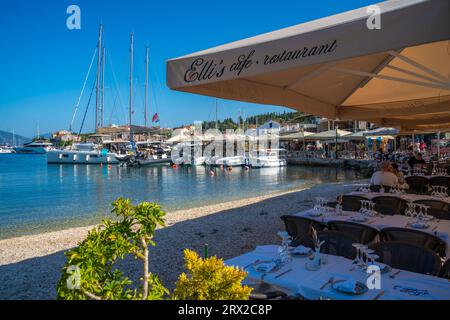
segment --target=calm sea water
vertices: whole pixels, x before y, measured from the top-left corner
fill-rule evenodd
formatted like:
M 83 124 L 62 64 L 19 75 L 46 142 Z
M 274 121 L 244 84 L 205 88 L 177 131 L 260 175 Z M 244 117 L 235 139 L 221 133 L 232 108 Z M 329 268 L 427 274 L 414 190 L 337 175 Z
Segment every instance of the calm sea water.
M 0 238 L 4 238 L 72 227 L 89 225 L 98 223 L 102 217 L 109 215 L 111 202 L 118 197 L 130 198 L 134 201 L 154 201 L 160 203 L 166 211 L 195 207 L 294 189 L 302 186 L 330 182 L 340 182 L 358 179 L 357 172 L 330 168 L 309 168 L 298 166 L 290 166 L 282 168 L 246 170 L 236 167 L 231 173 L 217 169 L 217 176 L 211 177 L 205 167 L 181 167 L 175 170 L 168 166 L 141 168 L 122 168 L 118 166 L 111 167 L 95 165 L 47 165 L 45 155 L 0 155 Z

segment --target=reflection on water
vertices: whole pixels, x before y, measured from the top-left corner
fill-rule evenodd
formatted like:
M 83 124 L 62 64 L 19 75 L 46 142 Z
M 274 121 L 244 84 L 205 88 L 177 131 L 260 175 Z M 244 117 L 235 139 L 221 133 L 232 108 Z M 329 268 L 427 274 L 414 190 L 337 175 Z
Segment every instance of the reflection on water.
M 45 156 L 25 155 L 0 155 L 0 238 L 49 230 L 55 230 L 63 227 L 80 226 L 96 223 L 109 212 L 111 202 L 118 197 L 130 198 L 134 201 L 154 201 L 159 203 L 168 211 L 222 202 L 297 188 L 307 184 L 318 184 L 326 182 L 340 182 L 358 179 L 356 172 L 324 167 L 308 168 L 297 166 L 278 168 L 253 169 L 235 168 L 231 171 L 215 169 L 215 176 L 211 176 L 208 168 L 202 166 L 196 167 L 181 167 L 174 169 L 168 166 L 141 168 L 122 168 L 118 166 L 80 165 L 47 165 Z

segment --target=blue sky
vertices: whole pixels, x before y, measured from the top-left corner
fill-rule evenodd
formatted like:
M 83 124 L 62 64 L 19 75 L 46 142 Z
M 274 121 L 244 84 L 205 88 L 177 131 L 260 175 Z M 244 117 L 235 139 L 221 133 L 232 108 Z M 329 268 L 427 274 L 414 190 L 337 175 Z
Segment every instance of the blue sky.
M 170 90 L 165 86 L 165 60 L 222 44 L 371 4 L 378 2 L 367 0 L 294 0 L 276 1 L 254 0 L 245 1 L 183 0 L 161 1 L 128 0 L 124 1 L 98 0 L 5 0 L 0 2 L 0 39 L 2 43 L 0 53 L 0 130 L 12 131 L 27 136 L 35 136 L 38 125 L 41 133 L 67 129 L 93 53 L 96 45 L 99 23 L 103 22 L 105 30 L 104 36 L 107 58 L 105 82 L 106 90 L 105 122 L 119 124 L 127 121 L 129 50 L 130 31 L 135 33 L 135 124 L 143 124 L 144 71 L 145 45 L 150 47 L 150 113 L 159 112 L 162 126 L 172 127 L 198 120 L 214 120 L 214 99 Z M 231 117 L 236 119 L 241 111 L 244 116 L 267 112 L 289 110 L 283 108 L 220 100 L 219 105 L 219 118 Z M 71 3 L 81 7 L 81 30 L 68 30 L 66 26 L 66 9 Z M 95 67 L 91 73 L 74 127 L 78 130 L 94 80 Z M 84 131 L 92 131 L 94 126 L 94 103 L 90 104 Z M 117 85 L 115 84 L 112 69 L 116 75 Z

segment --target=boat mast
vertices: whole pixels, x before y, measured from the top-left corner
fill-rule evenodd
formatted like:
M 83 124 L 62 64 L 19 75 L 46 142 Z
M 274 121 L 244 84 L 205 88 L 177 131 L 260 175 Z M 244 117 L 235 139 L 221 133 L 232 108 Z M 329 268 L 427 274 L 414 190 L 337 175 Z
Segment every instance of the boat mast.
M 100 24 L 99 31 L 99 35 L 97 49 L 97 64 L 96 85 L 96 100 L 95 121 L 95 129 L 96 133 L 99 126 L 99 107 L 100 97 L 99 93 L 100 75 L 101 65 L 102 45 L 102 40 L 103 26 L 104 25 Z
M 134 35 L 135 34 L 131 33 L 130 44 L 130 83 L 129 81 L 130 91 L 129 110 L 129 120 L 130 138 L 132 133 L 132 127 L 131 129 L 132 124 L 132 120 L 133 100 L 133 91 L 132 93 L 133 87 L 133 51 Z
M 146 50 L 146 70 L 145 89 L 145 101 L 144 116 L 145 120 L 144 124 L 146 128 L 147 126 L 147 120 L 148 114 L 147 110 L 148 106 L 148 75 L 149 57 L 149 49 L 147 45 Z
M 218 129 L 218 100 L 216 97 L 215 102 L 215 128 Z
M 100 127 L 103 127 L 104 125 L 104 103 L 105 89 L 104 85 L 105 63 L 105 53 L 106 55 L 105 47 L 103 47 L 102 54 L 102 60 L 101 65 L 102 63 L 101 74 L 101 99 L 100 118 Z

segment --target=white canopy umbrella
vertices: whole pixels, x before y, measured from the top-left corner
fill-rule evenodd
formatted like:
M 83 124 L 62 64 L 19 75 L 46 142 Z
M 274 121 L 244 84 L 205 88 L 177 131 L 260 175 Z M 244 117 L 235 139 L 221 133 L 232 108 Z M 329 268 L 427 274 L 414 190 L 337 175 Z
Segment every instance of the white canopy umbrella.
M 354 133 L 353 133 L 344 137 L 347 140 L 365 140 L 365 133 L 369 131 L 359 131 Z
M 400 130 L 395 128 L 391 128 L 381 127 L 383 128 L 379 128 L 372 130 L 368 131 L 363 135 L 366 136 L 394 136 L 399 134 Z
M 351 134 L 351 132 L 343 130 L 337 129 L 334 129 L 330 130 L 314 134 L 307 137 L 307 140 L 325 140 L 338 139 L 347 136 Z
M 314 133 L 306 131 L 299 131 L 301 132 L 297 132 L 279 137 L 280 140 L 285 140 L 283 141 L 290 140 L 300 140 L 305 138 L 314 134 Z
M 384 126 L 399 127 L 403 130 L 422 130 L 443 131 L 450 128 L 450 29 L 450 0 L 399 0 L 382 2 L 377 5 L 381 12 L 381 29 L 368 29 L 368 21 L 373 11 L 363 8 L 309 22 L 184 56 L 167 62 L 167 84 L 171 89 L 227 99 L 289 107 L 307 113 L 332 119 L 369 121 Z

